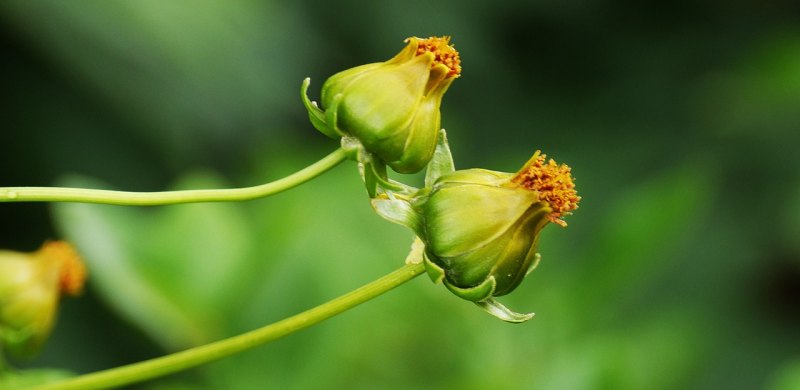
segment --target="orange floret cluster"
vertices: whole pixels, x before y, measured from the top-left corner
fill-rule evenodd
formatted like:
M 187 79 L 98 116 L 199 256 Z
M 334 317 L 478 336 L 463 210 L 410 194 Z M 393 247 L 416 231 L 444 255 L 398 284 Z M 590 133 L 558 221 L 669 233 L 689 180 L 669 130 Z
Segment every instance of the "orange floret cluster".
M 83 288 L 86 278 L 86 268 L 77 252 L 72 245 L 64 241 L 51 241 L 44 243 L 40 251 L 43 256 L 57 260 L 61 267 L 59 277 L 59 286 L 61 293 L 74 296 L 80 294 Z
M 571 173 L 571 168 L 565 164 L 558 165 L 554 159 L 546 160 L 546 155 L 537 151 L 525 165 L 510 181 L 514 184 L 537 192 L 540 200 L 546 202 L 553 211 L 548 217 L 551 221 L 565 228 L 568 224 L 559 218 L 578 208 L 578 203 L 581 199 L 577 194 Z
M 461 69 L 459 53 L 457 51 L 450 43 L 450 36 L 444 36 L 442 37 L 430 37 L 426 39 L 420 39 L 417 49 L 416 55 L 419 55 L 428 52 L 434 53 L 435 57 L 433 65 L 439 64 L 443 64 L 450 70 L 447 74 L 447 77 L 457 77 L 461 74 Z

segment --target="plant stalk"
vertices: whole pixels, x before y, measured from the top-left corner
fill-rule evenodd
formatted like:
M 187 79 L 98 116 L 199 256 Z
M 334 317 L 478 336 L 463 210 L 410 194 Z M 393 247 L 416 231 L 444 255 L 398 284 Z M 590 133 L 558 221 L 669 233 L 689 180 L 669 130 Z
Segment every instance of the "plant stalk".
M 346 152 L 340 148 L 311 165 L 290 175 L 275 181 L 251 187 L 224 189 L 207 189 L 174 191 L 138 192 L 58 187 L 0 187 L 0 202 L 70 202 L 93 203 L 132 206 L 148 206 L 203 202 L 239 201 L 248 200 L 269 196 L 290 189 L 306 182 L 331 169 L 346 159 Z
M 127 385 L 166 375 L 224 358 L 269 342 L 316 324 L 372 299 L 409 281 L 424 272 L 424 264 L 406 264 L 406 265 L 374 281 L 348 293 L 309 310 L 258 329 L 226 339 L 161 357 L 111 369 L 88 374 L 41 386 L 37 390 L 73 390 L 104 389 Z

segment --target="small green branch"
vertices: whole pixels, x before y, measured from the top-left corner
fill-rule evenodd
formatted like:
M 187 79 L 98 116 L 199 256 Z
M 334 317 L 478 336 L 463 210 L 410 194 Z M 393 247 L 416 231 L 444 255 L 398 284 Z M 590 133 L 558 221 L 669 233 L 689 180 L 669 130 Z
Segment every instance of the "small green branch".
M 409 281 L 424 272 L 424 264 L 408 264 L 383 277 L 326 303 L 296 315 L 255 330 L 223 340 L 161 357 L 129 365 L 88 374 L 42 386 L 37 390 L 96 389 L 111 388 L 140 382 L 173 373 L 230 356 L 277 339 L 318 323 L 372 299 Z
M 94 203 L 134 206 L 149 206 L 201 202 L 240 201 L 269 196 L 292 188 L 312 179 L 331 169 L 346 159 L 346 154 L 344 150 L 338 149 L 327 156 L 313 164 L 291 175 L 272 182 L 252 187 L 225 189 L 213 189 L 149 192 L 136 192 L 56 187 L 0 187 L 0 202 L 71 202 Z

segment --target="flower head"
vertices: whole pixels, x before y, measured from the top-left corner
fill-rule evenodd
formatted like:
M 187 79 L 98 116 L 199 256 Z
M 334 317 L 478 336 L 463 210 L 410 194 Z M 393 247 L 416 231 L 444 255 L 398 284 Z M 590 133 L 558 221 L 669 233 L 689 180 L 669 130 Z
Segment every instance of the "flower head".
M 512 292 L 539 261 L 536 251 L 540 232 L 550 221 L 566 227 L 560 218 L 575 209 L 579 200 L 568 166 L 556 164 L 553 160 L 545 163 L 546 156 L 537 151 L 524 167 L 515 174 L 476 169 L 457 171 L 441 176 L 420 204 L 424 223 L 422 240 L 426 245 L 425 259 L 429 274 L 436 280 L 440 280 L 457 295 L 465 299 L 478 302 Z
M 62 241 L 46 242 L 37 252 L 23 253 L 11 251 L 0 251 L 0 344 L 16 355 L 27 356 L 35 352 L 49 335 L 53 326 L 60 296 L 65 295 L 76 295 L 81 292 L 86 276 L 85 267 L 77 253 L 71 245 Z
M 433 37 L 424 39 L 413 37 L 406 39 L 407 46 L 389 61 L 358 66 L 333 75 L 322 85 L 321 102 L 324 111 L 304 96 L 308 81 L 304 83 L 303 95 L 312 123 L 320 131 L 333 138 L 348 136 L 356 137 L 366 150 L 375 155 L 397 172 L 412 173 L 421 170 L 432 157 L 437 142 L 440 126 L 440 104 L 444 94 L 452 82 L 461 72 L 460 58 L 448 37 Z

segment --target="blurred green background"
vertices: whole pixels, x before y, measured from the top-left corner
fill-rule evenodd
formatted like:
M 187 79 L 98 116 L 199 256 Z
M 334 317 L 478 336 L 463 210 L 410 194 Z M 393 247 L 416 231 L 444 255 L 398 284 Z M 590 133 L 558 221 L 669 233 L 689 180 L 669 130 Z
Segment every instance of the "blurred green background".
M 232 358 L 135 387 L 144 389 L 267 388 L 730 389 L 800 389 L 800 40 L 800 3 L 793 1 L 670 2 L 600 1 L 388 2 L 152 1 L 6 1 L 0 3 L 1 86 L 0 186 L 59 184 L 137 190 L 255 185 L 291 173 L 332 151 L 337 145 L 311 128 L 298 96 L 301 79 L 311 76 L 313 99 L 326 77 L 346 68 L 393 57 L 407 36 L 452 35 L 465 69 L 444 98 L 442 110 L 457 166 L 515 171 L 537 148 L 572 166 L 583 201 L 566 228 L 548 227 L 541 241 L 542 265 L 511 295 L 503 299 L 512 309 L 537 312 L 537 318 L 520 326 L 500 322 L 423 277 L 326 323 Z M 309 184 L 275 197 L 238 204 L 210 204 L 147 208 L 78 205 L 0 204 L 0 248 L 29 252 L 51 237 L 74 240 L 90 265 L 91 278 L 84 297 L 63 301 L 56 331 L 37 359 L 14 363 L 21 368 L 58 368 L 83 373 L 133 362 L 253 329 L 331 299 L 400 266 L 407 252 L 412 234 L 377 217 L 370 209 L 353 163 L 346 163 Z

